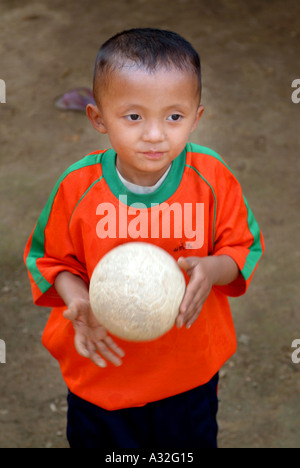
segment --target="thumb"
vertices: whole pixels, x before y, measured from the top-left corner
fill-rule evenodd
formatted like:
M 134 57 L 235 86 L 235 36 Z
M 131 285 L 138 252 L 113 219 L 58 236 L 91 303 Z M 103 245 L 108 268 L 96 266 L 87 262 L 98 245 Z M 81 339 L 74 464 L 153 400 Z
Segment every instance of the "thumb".
M 177 262 L 178 266 L 184 270 L 189 275 L 190 275 L 193 269 L 197 264 L 199 260 L 198 257 L 180 257 Z
M 71 306 L 63 312 L 64 319 L 65 318 L 69 320 L 72 321 L 76 319 L 78 315 L 78 311 L 73 307 Z

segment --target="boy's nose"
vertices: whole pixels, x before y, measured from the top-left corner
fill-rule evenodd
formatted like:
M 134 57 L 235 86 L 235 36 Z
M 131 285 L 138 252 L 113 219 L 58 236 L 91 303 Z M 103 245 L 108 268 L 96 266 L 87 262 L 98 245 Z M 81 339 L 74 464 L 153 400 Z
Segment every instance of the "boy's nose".
M 150 123 L 145 127 L 143 135 L 143 139 L 145 142 L 149 142 L 154 143 L 164 141 L 165 137 L 165 134 L 163 126 L 158 124 L 159 123 L 152 122 L 154 123 Z

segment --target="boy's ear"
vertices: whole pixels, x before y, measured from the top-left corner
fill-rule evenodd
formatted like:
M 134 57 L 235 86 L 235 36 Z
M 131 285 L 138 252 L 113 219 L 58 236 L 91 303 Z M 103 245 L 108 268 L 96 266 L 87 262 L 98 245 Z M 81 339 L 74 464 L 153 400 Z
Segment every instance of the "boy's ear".
M 88 118 L 95 129 L 99 132 L 103 134 L 107 133 L 107 130 L 105 125 L 103 119 L 102 115 L 97 105 L 92 104 L 88 104 L 86 108 L 86 113 Z
M 199 122 L 203 114 L 204 110 L 205 109 L 203 105 L 199 105 L 199 107 L 198 107 L 194 123 L 192 128 L 191 133 L 196 129 Z

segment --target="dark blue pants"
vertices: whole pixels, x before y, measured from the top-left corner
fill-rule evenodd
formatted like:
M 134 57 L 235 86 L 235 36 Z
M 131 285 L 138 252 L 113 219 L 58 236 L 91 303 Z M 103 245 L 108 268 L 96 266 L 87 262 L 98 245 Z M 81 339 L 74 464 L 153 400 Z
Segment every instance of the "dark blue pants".
M 120 448 L 168 449 L 217 448 L 217 436 L 218 428 L 216 418 L 218 407 L 217 390 L 218 374 L 211 381 L 204 385 L 184 393 L 140 407 L 129 408 L 112 411 L 105 410 L 86 401 L 69 392 L 68 397 L 68 410 L 67 437 L 71 448 L 99 448 L 103 449 Z

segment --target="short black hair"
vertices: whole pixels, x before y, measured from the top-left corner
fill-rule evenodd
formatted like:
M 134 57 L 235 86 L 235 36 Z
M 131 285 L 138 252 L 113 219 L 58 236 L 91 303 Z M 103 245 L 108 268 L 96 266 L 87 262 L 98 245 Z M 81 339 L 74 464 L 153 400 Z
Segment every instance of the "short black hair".
M 168 68 L 174 67 L 181 70 L 187 70 L 192 72 L 197 76 L 199 87 L 199 92 L 201 96 L 201 67 L 200 58 L 198 54 L 191 44 L 177 33 L 166 30 L 151 28 L 133 28 L 135 29 L 126 30 L 115 35 L 109 39 L 103 44 L 98 52 L 95 63 L 94 74 L 94 95 L 96 100 L 96 95 L 97 81 L 101 76 L 101 82 L 106 78 L 108 74 L 130 62 L 151 72 L 162 66 Z

